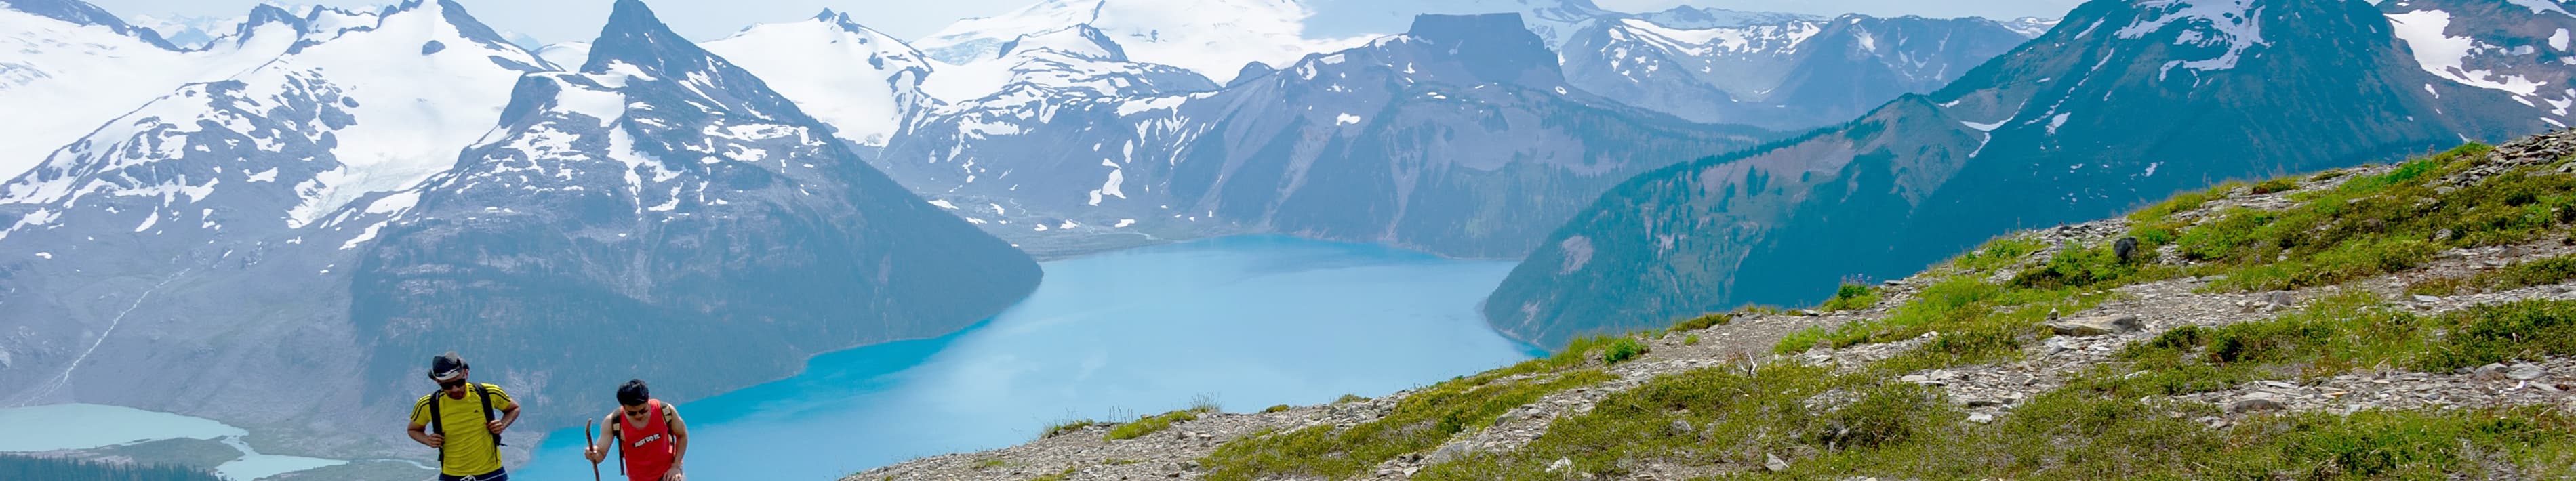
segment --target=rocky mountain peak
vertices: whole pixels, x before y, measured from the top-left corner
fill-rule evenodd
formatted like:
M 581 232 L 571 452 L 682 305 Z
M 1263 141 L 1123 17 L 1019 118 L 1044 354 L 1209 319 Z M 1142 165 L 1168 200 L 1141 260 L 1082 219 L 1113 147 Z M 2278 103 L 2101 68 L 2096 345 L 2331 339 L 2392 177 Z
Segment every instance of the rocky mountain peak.
M 1561 77 L 1556 54 L 1550 50 L 1539 36 L 1526 29 L 1518 12 L 1468 15 L 1418 15 L 1404 37 L 1412 41 L 1403 45 L 1407 49 L 1454 61 L 1479 78 L 1490 81 L 1527 80 L 1527 75 L 1536 74 L 1546 78 L 1545 83 L 1558 83 Z M 1380 45 L 1395 48 L 1382 41 Z

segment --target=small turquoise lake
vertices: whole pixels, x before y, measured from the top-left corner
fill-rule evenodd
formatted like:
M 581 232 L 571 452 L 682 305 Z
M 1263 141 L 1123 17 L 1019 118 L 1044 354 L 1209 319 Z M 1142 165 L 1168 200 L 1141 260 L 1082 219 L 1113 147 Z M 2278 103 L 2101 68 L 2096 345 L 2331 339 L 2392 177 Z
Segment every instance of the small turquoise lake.
M 693 432 L 686 466 L 693 479 L 827 481 L 860 470 L 924 456 L 1004 447 L 1032 440 L 1049 423 L 1081 418 L 1104 420 L 1185 408 L 1195 396 L 1212 396 L 1228 412 L 1246 412 L 1277 404 L 1324 404 L 1344 394 L 1380 395 L 1530 359 L 1544 351 L 1502 337 L 1478 318 L 1476 306 L 1513 268 L 1509 261 L 1461 261 L 1384 247 L 1264 236 L 1234 237 L 1134 249 L 1043 263 L 1046 278 L 1032 296 L 993 319 L 942 338 L 875 345 L 816 356 L 798 376 L 679 405 Z M 581 429 L 551 432 L 531 463 L 512 474 L 529 479 L 587 479 L 591 467 L 580 457 Z

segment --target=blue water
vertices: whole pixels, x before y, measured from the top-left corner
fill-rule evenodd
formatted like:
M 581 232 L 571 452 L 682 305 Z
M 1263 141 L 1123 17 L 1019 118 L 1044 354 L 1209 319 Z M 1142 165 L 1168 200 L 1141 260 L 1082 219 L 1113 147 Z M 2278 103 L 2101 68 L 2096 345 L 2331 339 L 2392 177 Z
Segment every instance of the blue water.
M 1321 404 L 1345 394 L 1379 395 L 1525 360 L 1543 351 L 1501 337 L 1479 319 L 1474 306 L 1509 273 L 1510 262 L 1450 260 L 1389 248 L 1272 237 L 1237 237 L 1130 250 L 1044 263 L 1046 278 L 1033 295 L 995 318 L 946 337 L 869 346 L 815 357 L 799 376 L 680 405 L 693 436 L 686 469 L 693 479 L 818 481 L 922 456 L 998 448 L 1029 441 L 1048 423 L 1080 418 L 1108 420 L 1185 408 L 1195 396 L 1211 396 L 1229 412 L 1246 412 L 1277 404 Z M 517 469 L 515 479 L 586 479 L 590 467 L 580 457 L 581 429 L 552 432 L 531 464 Z M 614 459 L 603 471 L 615 477 Z

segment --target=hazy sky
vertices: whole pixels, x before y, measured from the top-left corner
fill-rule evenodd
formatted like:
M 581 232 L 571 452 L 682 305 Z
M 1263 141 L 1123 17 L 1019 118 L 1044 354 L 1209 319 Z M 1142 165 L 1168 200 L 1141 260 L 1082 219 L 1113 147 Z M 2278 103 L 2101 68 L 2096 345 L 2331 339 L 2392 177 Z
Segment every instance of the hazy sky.
M 789 21 L 808 17 L 826 8 L 850 12 L 861 23 L 907 40 L 926 35 L 959 18 L 996 15 L 1039 0 L 646 0 L 663 20 L 688 37 L 701 40 L 720 37 L 755 23 Z M 1600 6 L 1614 10 L 1635 11 L 1659 10 L 1680 4 L 1746 10 L 1832 14 L 1856 12 L 1875 15 L 1976 16 L 2007 18 L 2026 16 L 2058 17 L 2082 0 L 1594 0 Z M 481 20 L 497 29 L 528 34 L 543 42 L 580 41 L 595 37 L 609 10 L 612 0 L 456 0 Z M 121 16 L 199 16 L 225 18 L 240 16 L 261 0 L 88 0 Z M 356 7 L 394 3 L 399 0 L 283 0 L 287 3 Z

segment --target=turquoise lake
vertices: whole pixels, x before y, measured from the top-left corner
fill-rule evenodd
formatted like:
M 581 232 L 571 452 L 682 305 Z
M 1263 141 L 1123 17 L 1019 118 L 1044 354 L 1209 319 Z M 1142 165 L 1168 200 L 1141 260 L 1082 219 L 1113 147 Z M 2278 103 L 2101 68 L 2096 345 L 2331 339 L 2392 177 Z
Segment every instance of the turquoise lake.
M 1278 404 L 1322 404 L 1345 394 L 1380 395 L 1530 359 L 1544 351 L 1502 337 L 1479 319 L 1475 307 L 1513 268 L 1507 261 L 1461 261 L 1384 247 L 1272 237 L 1235 237 L 1135 249 L 1043 263 L 1046 278 L 1032 296 L 992 319 L 947 337 L 868 346 L 818 356 L 797 376 L 678 406 L 693 432 L 686 465 L 692 479 L 821 481 L 921 456 L 999 448 L 1032 440 L 1049 423 L 1081 418 L 1109 420 L 1185 408 L 1197 396 L 1211 396 L 1228 412 L 1247 412 Z M 587 479 L 591 467 L 580 457 L 581 429 L 551 432 L 530 464 L 514 470 L 514 479 Z M 602 471 L 615 477 L 614 458 Z

